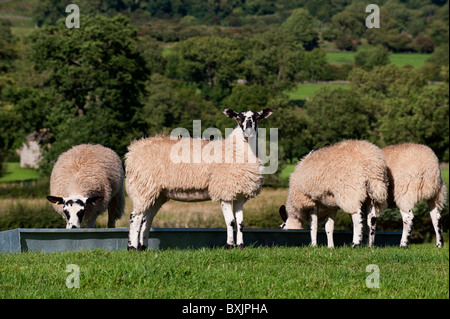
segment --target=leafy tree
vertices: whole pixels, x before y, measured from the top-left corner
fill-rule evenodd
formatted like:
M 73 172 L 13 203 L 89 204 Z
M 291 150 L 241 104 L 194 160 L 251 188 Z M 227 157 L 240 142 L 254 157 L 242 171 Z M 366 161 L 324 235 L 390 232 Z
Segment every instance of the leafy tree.
M 305 52 L 302 63 L 303 70 L 301 72 L 301 77 L 308 81 L 315 82 L 318 80 L 322 80 L 325 76 L 326 72 L 329 70 L 326 55 L 324 51 L 318 48 L 316 48 L 309 52 Z
M 181 82 L 174 80 L 170 80 L 159 74 L 153 74 L 147 84 L 147 95 L 143 102 L 143 107 L 136 114 L 136 121 L 140 122 L 140 126 L 145 128 L 144 135 L 165 134 L 169 134 L 175 127 L 183 127 L 191 131 L 193 120 L 202 120 L 202 129 L 215 126 L 215 120 L 218 110 L 212 106 L 210 102 L 205 101 L 201 96 L 195 92 L 195 89 L 184 86 Z
M 302 62 L 304 57 L 305 51 L 302 45 L 291 41 L 283 36 L 283 34 L 279 29 L 274 29 L 255 36 L 250 39 L 250 47 L 248 55 L 244 63 L 245 73 L 245 77 L 249 83 L 268 87 L 273 90 L 281 91 L 294 86 L 299 72 L 303 69 Z
M 341 50 L 349 50 L 354 51 L 360 43 L 360 38 L 364 32 L 365 28 L 364 23 L 364 19 L 361 15 L 361 12 L 364 12 L 363 8 L 357 7 L 360 9 L 352 11 L 348 9 L 344 11 L 336 13 L 331 20 L 331 26 L 327 33 L 331 33 L 331 38 L 334 38 L 336 47 Z
M 389 51 L 382 47 L 376 47 L 370 50 L 364 50 L 357 52 L 354 58 L 356 65 L 362 67 L 366 70 L 370 70 L 377 66 L 381 66 L 389 64 Z
M 449 45 L 448 44 L 437 47 L 435 50 L 430 56 L 423 67 L 420 69 L 427 79 L 434 81 L 442 81 L 443 79 L 441 76 L 441 68 L 449 65 Z
M 370 73 L 360 69 L 354 69 L 350 76 L 350 89 L 364 98 L 366 104 L 371 106 L 373 116 L 377 121 L 371 133 L 379 142 L 380 146 L 408 142 L 422 143 L 431 147 L 436 153 L 440 160 L 448 161 L 449 125 L 449 107 L 448 82 L 442 83 L 437 89 L 428 87 L 425 77 L 417 70 L 413 68 L 390 66 L 375 67 Z
M 380 130 L 383 141 L 386 145 L 408 142 L 422 143 L 431 147 L 435 152 L 440 160 L 445 161 L 449 161 L 449 151 L 448 147 L 449 143 L 449 100 L 448 83 L 442 83 L 439 88 L 435 89 L 427 87 L 421 92 L 413 95 L 409 98 L 394 98 L 385 100 L 385 114 L 381 120 Z
M 179 43 L 174 47 L 173 51 L 175 56 L 168 60 L 168 66 L 169 70 L 173 70 L 175 74 L 169 74 L 169 76 L 178 78 L 197 85 L 202 92 L 204 97 L 217 103 L 230 93 L 233 83 L 241 76 L 242 72 L 241 64 L 244 58 L 244 53 L 240 48 L 237 42 L 233 39 L 216 37 L 193 37 Z
M 279 146 L 279 153 L 282 159 L 293 163 L 309 152 L 314 147 L 313 140 L 314 133 L 310 128 L 312 124 L 309 117 L 306 114 L 304 110 L 288 104 L 287 98 L 282 95 L 277 95 L 277 96 L 269 100 L 267 105 L 273 109 L 274 111 L 273 115 L 266 121 L 265 127 L 278 128 Z
M 281 29 L 285 36 L 291 41 L 302 44 L 304 48 L 308 51 L 318 47 L 318 36 L 317 32 L 313 29 L 312 24 L 312 17 L 308 11 L 302 8 L 298 8 L 300 9 L 295 9 L 286 21 L 281 25 Z
M 311 124 L 309 128 L 312 135 L 315 148 L 320 147 L 328 143 L 331 144 L 346 139 L 368 139 L 370 135 L 369 130 L 371 123 L 371 115 L 364 102 L 358 94 L 342 88 L 335 89 L 327 88 L 323 88 L 315 94 L 311 100 L 306 103 L 305 108 Z
M 253 110 L 259 110 L 265 108 L 270 98 L 273 94 L 273 91 L 266 87 L 257 85 L 245 85 L 241 84 L 233 87 L 232 93 L 223 100 L 221 104 L 222 108 L 230 108 L 236 111 Z
M 0 74 L 9 70 L 11 66 L 12 61 L 18 57 L 18 53 L 16 47 L 17 38 L 13 35 L 11 31 L 10 24 L 7 20 L 0 19 Z
M 141 97 L 144 91 L 144 83 L 149 71 L 143 58 L 138 50 L 136 30 L 124 16 L 118 15 L 113 18 L 107 18 L 102 16 L 84 17 L 81 29 L 68 29 L 62 22 L 56 27 L 52 26 L 44 27 L 31 36 L 32 58 L 38 71 L 50 73 L 44 86 L 52 90 L 54 100 L 45 118 L 45 125 L 50 128 L 54 138 L 51 149 L 45 154 L 47 164 L 56 158 L 57 154 L 75 144 L 90 142 L 103 144 L 123 154 L 131 138 L 128 132 L 137 109 L 141 107 Z
M 416 92 L 421 90 L 428 83 L 420 71 L 408 66 L 400 67 L 393 65 L 382 66 L 376 67 L 370 72 L 357 68 L 352 71 L 349 77 L 351 89 L 363 95 L 379 99 L 379 102 L 386 98 L 397 97 L 407 97 Z

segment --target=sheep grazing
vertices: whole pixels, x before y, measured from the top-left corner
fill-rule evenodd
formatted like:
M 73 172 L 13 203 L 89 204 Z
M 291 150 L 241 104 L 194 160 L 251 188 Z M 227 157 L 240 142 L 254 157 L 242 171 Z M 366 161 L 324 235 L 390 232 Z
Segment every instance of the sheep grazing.
M 243 206 L 247 199 L 258 196 L 263 183 L 263 166 L 256 153 L 250 146 L 249 138 L 255 138 L 259 121 L 271 115 L 273 111 L 268 108 L 258 112 L 248 111 L 239 113 L 226 108 L 223 113 L 228 117 L 236 120 L 238 125 L 226 139 L 209 141 L 193 138 L 174 139 L 173 137 L 158 136 L 137 140 L 131 143 L 125 156 L 126 184 L 127 193 L 133 203 L 133 211 L 130 218 L 130 226 L 128 250 L 142 250 L 146 249 L 150 229 L 153 218 L 164 203 L 171 199 L 185 202 L 210 200 L 220 201 L 227 228 L 227 248 L 234 247 L 233 228 L 237 223 L 236 240 L 238 247 L 243 247 Z M 174 161 L 174 154 L 180 149 L 192 150 L 185 161 Z M 218 155 L 226 155 L 212 158 L 208 156 L 214 149 Z
M 402 216 L 403 224 L 403 229 L 400 247 L 407 247 L 413 224 L 413 208 L 420 200 L 426 200 L 430 211 L 430 214 L 436 235 L 436 247 L 443 247 L 443 241 L 441 219 L 440 213 L 444 206 L 446 201 L 446 187 L 441 178 L 438 159 L 432 150 L 427 146 L 418 144 L 407 143 L 403 144 L 388 146 L 382 149 L 385 156 L 389 181 L 388 198 L 389 207 L 398 207 Z
M 72 148 L 60 155 L 52 171 L 50 181 L 50 195 L 46 198 L 54 204 L 54 209 L 67 221 L 66 229 L 81 228 L 84 221 L 89 228 L 95 227 L 95 221 L 99 215 L 108 209 L 108 227 L 115 228 L 115 221 L 123 215 L 125 203 L 123 184 L 124 178 L 124 173 L 120 157 L 112 150 L 100 145 L 81 144 Z
M 334 247 L 333 236 L 335 215 L 339 208 L 351 215 L 353 223 L 353 247 L 362 245 L 364 221 L 367 217 L 367 225 L 370 229 L 369 246 L 373 245 L 374 239 L 376 218 L 381 210 L 387 205 L 387 178 L 385 161 L 382 150 L 367 141 L 351 140 L 346 140 L 332 146 L 328 146 L 311 152 L 298 163 L 290 178 L 289 192 L 286 204 L 280 207 L 280 214 L 284 222 L 281 227 L 287 229 L 302 229 L 304 223 L 310 220 L 311 242 L 313 246 L 317 245 L 317 220 L 327 218 L 325 227 L 327 235 L 328 247 Z

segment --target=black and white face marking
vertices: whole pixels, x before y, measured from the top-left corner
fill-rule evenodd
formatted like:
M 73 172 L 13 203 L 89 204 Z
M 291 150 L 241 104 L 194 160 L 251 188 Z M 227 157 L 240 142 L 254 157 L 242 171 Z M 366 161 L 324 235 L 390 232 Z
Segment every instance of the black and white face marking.
M 47 196 L 47 199 L 51 202 L 57 205 L 63 205 L 63 209 L 64 217 L 67 223 L 65 228 L 68 229 L 81 228 L 85 215 L 86 211 L 86 207 L 91 204 L 97 204 L 104 199 L 98 196 L 89 198 L 87 198 L 81 195 L 74 195 L 69 197 L 63 198 L 61 197 Z
M 259 112 L 252 111 L 248 111 L 236 112 L 230 109 L 225 109 L 223 113 L 228 117 L 236 120 L 239 126 L 242 130 L 246 139 L 254 137 L 257 132 L 259 120 L 266 118 L 272 114 L 274 110 L 267 108 Z
M 84 218 L 86 210 L 86 204 L 87 198 L 79 196 L 72 196 L 74 197 L 65 198 L 64 202 L 63 211 L 67 222 L 66 227 L 67 229 L 80 228 Z

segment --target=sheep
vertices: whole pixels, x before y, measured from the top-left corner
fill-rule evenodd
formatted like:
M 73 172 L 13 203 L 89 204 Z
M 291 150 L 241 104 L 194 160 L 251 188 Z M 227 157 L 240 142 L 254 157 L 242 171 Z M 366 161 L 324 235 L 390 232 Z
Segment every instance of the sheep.
M 114 151 L 106 147 L 99 145 L 82 144 L 73 147 L 59 156 L 52 171 L 50 181 L 50 195 L 46 197 L 53 205 L 54 209 L 66 220 L 66 229 L 79 228 L 85 220 L 88 228 L 94 228 L 97 217 L 108 208 L 108 228 L 115 228 L 115 222 L 123 215 L 125 203 L 124 192 L 124 172 L 120 158 Z
M 369 246 L 373 246 L 376 218 L 381 210 L 387 206 L 387 177 L 385 159 L 381 149 L 369 142 L 360 140 L 345 140 L 334 145 L 313 151 L 300 160 L 290 178 L 288 198 L 285 205 L 281 206 L 279 212 L 284 222 L 280 227 L 286 229 L 302 229 L 304 223 L 310 220 L 311 238 L 311 246 L 317 246 L 317 227 L 318 219 L 328 218 L 325 226 L 329 248 L 334 247 L 333 235 L 334 227 L 334 219 L 339 208 L 350 214 L 353 222 L 353 247 L 361 245 L 363 236 L 364 219 L 367 217 L 367 225 L 370 229 Z M 364 209 L 368 209 L 367 215 Z
M 446 187 L 440 175 L 439 162 L 434 152 L 427 146 L 419 144 L 405 143 L 385 147 L 382 149 L 386 160 L 387 170 L 389 181 L 388 196 L 388 204 L 391 208 L 396 206 L 399 208 L 403 222 L 403 228 L 400 246 L 405 248 L 407 247 L 413 224 L 413 208 L 420 200 L 426 200 L 429 208 L 433 226 L 436 234 L 436 246 L 439 248 L 443 246 L 442 226 L 440 213 L 446 202 Z
M 255 138 L 259 121 L 271 115 L 273 109 L 267 108 L 259 112 L 247 111 L 238 113 L 230 109 L 226 109 L 222 112 L 228 117 L 237 121 L 238 125 L 228 137 L 222 140 L 214 140 L 210 141 L 187 137 L 175 140 L 171 137 L 163 136 L 157 136 L 136 140 L 131 143 L 125 156 L 126 190 L 133 204 L 133 209 L 130 219 L 130 226 L 128 246 L 128 250 L 145 250 L 147 243 L 152 220 L 162 205 L 170 199 L 185 202 L 212 200 L 220 202 L 227 228 L 227 248 L 234 247 L 233 229 L 236 222 L 236 241 L 238 247 L 243 248 L 243 206 L 247 199 L 257 196 L 261 189 L 263 182 L 263 165 L 257 156 L 257 152 L 251 149 L 249 138 Z M 174 161 L 173 154 L 180 146 L 184 149 L 193 150 L 187 161 L 183 162 Z M 207 161 L 204 156 L 212 150 L 220 150 L 219 154 L 225 154 L 225 160 L 219 159 Z M 231 154 L 233 159 L 227 159 L 227 154 Z

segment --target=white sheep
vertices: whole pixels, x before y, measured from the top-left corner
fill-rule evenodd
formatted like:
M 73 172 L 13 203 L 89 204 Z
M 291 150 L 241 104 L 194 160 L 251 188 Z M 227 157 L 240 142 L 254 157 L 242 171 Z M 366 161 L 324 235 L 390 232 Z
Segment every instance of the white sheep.
M 381 149 L 369 142 L 356 140 L 347 140 L 311 152 L 300 160 L 290 178 L 288 198 L 285 206 L 280 206 L 280 214 L 284 222 L 281 227 L 287 229 L 302 229 L 305 222 L 310 221 L 311 237 L 311 243 L 314 247 L 317 243 L 317 224 L 319 219 L 328 218 L 325 226 L 328 243 L 328 247 L 334 247 L 333 236 L 335 215 L 339 208 L 351 215 L 353 223 L 353 247 L 361 245 L 363 236 L 364 220 L 367 216 L 367 225 L 370 229 L 369 246 L 373 246 L 376 218 L 380 212 L 387 204 L 387 181 L 385 160 Z M 367 215 L 363 208 L 368 208 Z
M 95 221 L 99 215 L 108 209 L 108 227 L 115 228 L 115 221 L 123 215 L 125 203 L 123 184 L 124 180 L 124 173 L 120 157 L 112 150 L 100 145 L 81 144 L 73 147 L 59 156 L 52 171 L 50 181 L 50 195 L 46 198 L 54 204 L 54 209 L 67 221 L 66 228 L 81 228 L 82 223 L 86 221 L 87 227 L 91 228 L 95 227 Z
M 413 208 L 420 200 L 426 200 L 429 208 L 432 221 L 436 235 L 436 247 L 443 247 L 443 241 L 441 219 L 440 213 L 444 206 L 446 201 L 446 187 L 441 177 L 438 159 L 432 150 L 425 145 L 409 143 L 388 146 L 382 149 L 385 155 L 389 182 L 389 194 L 388 201 L 389 207 L 398 207 L 402 216 L 403 224 L 403 229 L 400 247 L 407 247 L 413 224 Z
M 158 136 L 137 140 L 131 143 L 125 156 L 126 184 L 127 193 L 133 203 L 133 211 L 130 218 L 130 227 L 128 249 L 144 250 L 146 247 L 152 220 L 162 205 L 170 199 L 187 202 L 211 200 L 220 201 L 227 228 L 227 248 L 234 247 L 233 229 L 236 221 L 237 227 L 236 243 L 239 247 L 243 248 L 243 206 L 247 199 L 257 196 L 263 184 L 262 165 L 247 139 L 254 136 L 260 120 L 266 118 L 272 114 L 272 110 L 267 108 L 259 112 L 248 111 L 238 113 L 229 109 L 224 110 L 224 114 L 228 117 L 236 120 L 238 125 L 226 139 L 210 141 L 192 138 L 184 138 L 176 140 L 165 136 Z M 173 159 L 174 150 L 183 149 L 191 150 L 188 155 L 187 161 L 178 162 Z M 211 161 L 209 156 L 212 151 L 224 155 Z

